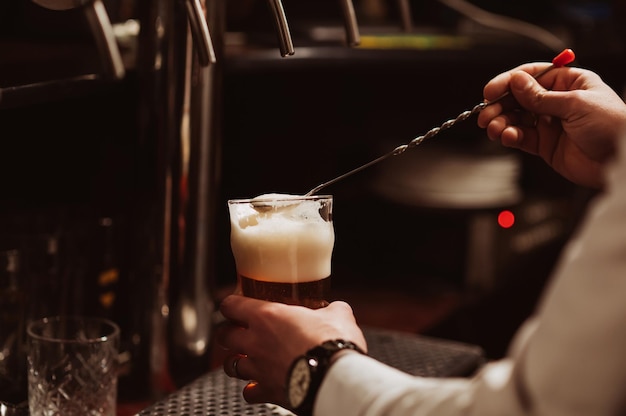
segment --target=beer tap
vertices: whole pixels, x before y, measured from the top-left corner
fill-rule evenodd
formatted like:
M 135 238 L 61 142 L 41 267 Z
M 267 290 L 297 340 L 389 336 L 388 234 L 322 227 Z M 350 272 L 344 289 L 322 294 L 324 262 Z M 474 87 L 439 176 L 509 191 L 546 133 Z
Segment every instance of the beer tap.
M 166 392 L 161 380 L 172 380 L 176 386 L 182 386 L 209 369 L 209 359 L 216 305 L 213 295 L 217 251 L 215 233 L 220 220 L 219 186 L 221 139 L 221 102 L 226 11 L 227 0 L 140 0 L 141 27 L 137 68 L 140 85 L 141 111 L 137 154 L 141 172 L 153 172 L 140 176 L 141 188 L 149 190 L 145 195 L 139 195 L 134 208 L 136 221 L 133 225 L 139 236 L 145 230 L 150 230 L 151 244 L 136 244 L 137 259 L 148 259 L 143 263 L 137 260 L 133 267 L 137 275 L 145 275 L 153 297 L 147 306 L 151 324 L 141 338 L 147 340 L 146 351 L 140 358 L 148 356 L 147 372 L 153 382 L 151 389 L 158 395 Z M 281 0 L 268 0 L 277 32 L 281 57 L 294 55 L 294 46 Z M 343 0 L 349 44 L 357 44 L 360 39 L 351 0 Z
M 207 21 L 200 0 L 186 0 L 187 14 L 188 14 L 190 27 L 196 51 L 197 51 L 199 62 L 201 66 L 205 66 L 216 63 L 216 57 Z
M 187 41 L 181 43 L 180 54 L 172 64 L 179 66 L 181 57 L 184 62 L 178 74 L 180 85 L 180 115 L 173 124 L 175 132 L 171 137 L 169 157 L 170 186 L 166 188 L 167 196 L 171 209 L 165 216 L 165 223 L 169 228 L 170 241 L 165 241 L 164 251 L 169 252 L 168 264 L 169 282 L 169 341 L 168 350 L 170 366 L 169 372 L 178 385 L 185 384 L 197 376 L 197 371 L 207 371 L 213 329 L 212 318 L 215 307 L 212 291 L 215 261 L 213 231 L 216 214 L 216 167 L 218 162 L 217 122 L 213 107 L 216 94 L 217 59 L 210 35 L 208 19 L 212 18 L 214 23 L 218 2 L 207 2 L 203 0 L 186 0 L 185 5 L 189 23 L 186 32 Z
M 100 53 L 101 58 L 104 62 L 105 68 L 105 74 L 116 80 L 122 79 L 125 75 L 125 69 L 117 43 L 108 15 L 102 0 L 31 0 L 35 3 L 47 9 L 60 11 L 73 9 L 78 7 L 82 7 L 90 26 Z
M 346 39 L 349 46 L 358 46 L 360 43 L 360 36 L 358 24 L 354 7 L 352 0 L 340 0 L 342 9 L 344 16 L 345 25 L 346 31 Z
M 279 42 L 280 54 L 284 57 L 295 53 L 289 27 L 284 10 L 281 0 L 268 0 L 270 8 L 274 18 L 275 25 L 277 29 L 278 38 Z
M 405 33 L 409 33 L 413 31 L 413 22 L 411 9 L 409 0 L 398 0 L 398 7 L 402 23 L 402 27 Z

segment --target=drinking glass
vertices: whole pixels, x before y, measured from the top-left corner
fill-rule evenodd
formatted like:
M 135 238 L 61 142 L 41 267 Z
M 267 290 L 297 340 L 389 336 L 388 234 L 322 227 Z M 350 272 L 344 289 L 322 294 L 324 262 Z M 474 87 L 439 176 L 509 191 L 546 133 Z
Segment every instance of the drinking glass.
M 267 300 L 316 308 L 327 306 L 330 296 L 331 260 L 335 238 L 332 220 L 332 195 L 308 196 L 272 195 L 248 199 L 233 199 L 228 201 L 231 229 L 231 245 L 237 271 L 238 289 L 244 296 Z
M 115 416 L 117 396 L 117 369 L 120 332 L 119 327 L 114 323 L 105 319 L 86 317 L 63 317 L 59 316 L 40 319 L 29 324 L 27 329 L 28 341 L 28 397 L 31 416 Z

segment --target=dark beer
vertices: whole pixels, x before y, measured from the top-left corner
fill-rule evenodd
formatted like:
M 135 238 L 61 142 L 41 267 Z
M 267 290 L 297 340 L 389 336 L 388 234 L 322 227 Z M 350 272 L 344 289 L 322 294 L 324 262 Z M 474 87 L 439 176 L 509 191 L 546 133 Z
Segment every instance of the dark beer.
M 256 280 L 239 275 L 242 295 L 259 299 L 304 306 L 314 309 L 317 309 L 328 305 L 328 300 L 330 296 L 330 277 L 323 278 L 315 281 L 295 283 L 272 282 Z

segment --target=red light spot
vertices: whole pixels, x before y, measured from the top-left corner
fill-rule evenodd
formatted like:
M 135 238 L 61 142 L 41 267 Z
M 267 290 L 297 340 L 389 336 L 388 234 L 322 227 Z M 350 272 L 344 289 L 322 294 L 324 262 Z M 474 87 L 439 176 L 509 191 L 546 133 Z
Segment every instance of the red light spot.
M 507 210 L 502 210 L 498 215 L 498 224 L 503 228 L 509 228 L 513 226 L 515 222 L 515 217 L 513 213 L 511 211 Z

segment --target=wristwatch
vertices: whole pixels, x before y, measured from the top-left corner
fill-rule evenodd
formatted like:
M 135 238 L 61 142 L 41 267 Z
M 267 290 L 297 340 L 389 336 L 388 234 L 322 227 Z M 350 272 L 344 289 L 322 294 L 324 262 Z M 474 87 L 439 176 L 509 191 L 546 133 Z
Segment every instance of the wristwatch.
M 310 415 L 312 412 L 314 401 L 322 381 L 330 365 L 330 359 L 336 353 L 342 350 L 353 350 L 363 354 L 365 353 L 362 349 L 352 342 L 339 339 L 327 341 L 311 349 L 305 354 L 295 359 L 290 368 L 287 374 L 287 397 L 290 407 L 294 410 L 296 414 L 303 416 Z

